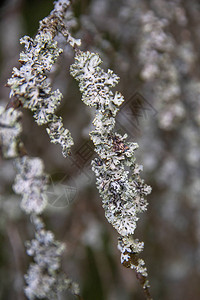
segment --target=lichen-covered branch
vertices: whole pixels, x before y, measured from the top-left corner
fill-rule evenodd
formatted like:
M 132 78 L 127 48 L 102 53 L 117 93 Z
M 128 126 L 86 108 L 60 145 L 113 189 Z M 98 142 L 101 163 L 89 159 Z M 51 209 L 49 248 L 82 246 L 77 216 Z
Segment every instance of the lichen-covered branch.
M 140 213 L 146 210 L 147 204 L 145 197 L 151 192 L 151 188 L 140 178 L 140 173 L 142 166 L 137 165 L 135 161 L 134 151 L 139 147 L 136 143 L 126 141 L 127 135 L 122 136 L 118 133 L 114 131 L 116 114 L 124 100 L 123 96 L 118 91 L 114 94 L 110 88 L 115 86 L 119 80 L 118 76 L 114 74 L 112 70 L 105 71 L 99 67 L 101 60 L 98 54 L 89 52 L 76 51 L 75 63 L 71 67 L 71 74 L 79 83 L 80 90 L 82 94 L 82 99 L 85 104 L 96 109 L 96 115 L 93 123 L 95 128 L 90 134 L 92 140 L 95 146 L 95 150 L 98 155 L 92 162 L 92 168 L 95 173 L 97 186 L 102 199 L 105 215 L 108 220 L 118 232 L 120 234 L 119 243 L 119 249 L 121 252 L 121 261 L 124 266 L 132 268 L 136 270 L 137 277 L 142 278 L 141 283 L 146 295 L 150 295 L 148 289 L 147 271 L 143 260 L 136 257 L 142 250 L 144 245 L 136 239 L 132 239 Z
M 20 140 L 20 135 L 22 131 L 22 127 L 20 122 L 21 112 L 12 108 L 6 109 L 0 106 L 0 141 L 3 157 L 6 158 L 13 159 L 17 173 L 13 188 L 16 193 L 22 195 L 21 207 L 28 215 L 29 213 L 35 228 L 35 239 L 27 243 L 27 254 L 33 257 L 34 261 L 29 267 L 27 274 L 25 277 L 26 282 L 25 293 L 28 299 L 32 300 L 37 298 L 54 299 L 58 298 L 58 293 L 65 289 L 70 290 L 73 294 L 78 296 L 79 292 L 78 285 L 68 278 L 66 276 L 61 270 L 61 256 L 65 248 L 63 244 L 55 240 L 53 233 L 51 231 L 47 231 L 41 219 L 37 215 L 42 213 L 46 206 L 47 202 L 47 197 L 45 193 L 47 186 L 47 176 L 44 172 L 44 168 L 42 160 L 39 158 L 32 158 L 27 155 L 23 155 L 21 151 L 22 143 Z
M 63 20 L 64 20 L 65 13 L 71 2 L 59 0 L 55 3 L 55 7 L 51 14 L 40 22 L 40 26 L 37 34 L 34 39 L 33 39 L 28 36 L 21 38 L 20 43 L 24 45 L 25 50 L 20 55 L 19 61 L 22 65 L 20 69 L 14 68 L 12 76 L 8 81 L 7 85 L 11 88 L 10 97 L 14 97 L 15 100 L 25 108 L 29 109 L 34 113 L 34 117 L 38 125 L 48 124 L 47 131 L 50 137 L 52 143 L 59 144 L 62 146 L 62 150 L 64 157 L 68 154 L 73 143 L 73 140 L 68 129 L 64 129 L 61 117 L 57 117 L 55 114 L 63 96 L 59 90 L 52 91 L 48 76 L 47 75 L 53 65 L 62 51 L 58 46 L 56 41 L 54 39 L 57 34 L 60 33 L 65 37 L 67 42 L 73 47 L 80 45 L 80 40 L 74 39 L 66 28 Z

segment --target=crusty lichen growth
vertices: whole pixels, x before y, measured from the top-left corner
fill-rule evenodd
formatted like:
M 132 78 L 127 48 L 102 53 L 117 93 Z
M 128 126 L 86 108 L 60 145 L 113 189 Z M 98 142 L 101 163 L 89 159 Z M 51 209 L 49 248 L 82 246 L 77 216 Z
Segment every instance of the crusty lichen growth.
M 147 202 L 145 196 L 151 192 L 151 188 L 140 178 L 140 173 L 142 166 L 137 165 L 135 161 L 134 151 L 139 147 L 136 143 L 126 141 L 127 135 L 122 136 L 114 131 L 116 114 L 124 100 L 123 96 L 119 92 L 113 93 L 110 88 L 115 86 L 119 82 L 119 77 L 110 70 L 106 72 L 99 67 L 101 60 L 98 54 L 87 52 L 77 51 L 75 59 L 75 63 L 71 66 L 71 74 L 79 83 L 80 90 L 82 93 L 82 99 L 85 104 L 96 109 L 96 115 L 93 123 L 95 128 L 90 134 L 92 140 L 95 146 L 95 150 L 98 155 L 92 162 L 92 168 L 96 175 L 96 183 L 101 196 L 106 217 L 120 235 L 119 248 L 121 252 L 121 262 L 127 267 L 134 268 L 137 274 L 144 279 L 142 285 L 145 290 L 148 288 L 147 273 L 144 265 L 144 261 L 140 259 L 133 260 L 133 256 L 142 251 L 143 245 L 133 238 L 133 236 L 140 213 L 146 210 L 147 206 Z
M 55 113 L 60 103 L 63 96 L 59 90 L 52 91 L 47 75 L 53 65 L 62 51 L 54 40 L 55 36 L 60 32 L 63 34 L 69 44 L 73 47 L 80 45 L 80 41 L 73 38 L 65 27 L 63 20 L 64 18 L 64 13 L 70 4 L 70 1 L 64 1 L 60 0 L 55 3 L 55 8 L 48 17 L 42 20 L 37 34 L 34 39 L 27 36 L 24 36 L 19 42 L 24 45 L 25 50 L 20 55 L 19 61 L 22 65 L 20 69 L 13 68 L 13 73 L 7 84 L 11 89 L 10 96 L 22 104 L 24 108 L 28 108 L 34 113 L 34 117 L 38 125 L 48 124 L 47 131 L 51 139 L 51 143 L 61 143 L 63 155 L 66 156 L 70 151 L 70 149 L 73 144 L 73 140 L 69 131 L 63 127 L 62 118 L 55 115 Z
M 55 240 L 53 233 L 50 231 L 45 230 L 44 225 L 40 218 L 33 216 L 33 223 L 35 227 L 36 234 L 34 239 L 26 244 L 27 248 L 27 253 L 34 258 L 34 263 L 30 265 L 27 275 L 25 275 L 25 279 L 28 286 L 25 289 L 25 293 L 28 299 L 46 298 L 44 299 L 58 299 L 58 294 L 63 290 L 68 289 L 75 295 L 79 294 L 79 289 L 77 284 L 70 279 L 66 278 L 65 274 L 60 271 L 61 263 L 61 256 L 65 248 L 64 244 L 61 243 Z

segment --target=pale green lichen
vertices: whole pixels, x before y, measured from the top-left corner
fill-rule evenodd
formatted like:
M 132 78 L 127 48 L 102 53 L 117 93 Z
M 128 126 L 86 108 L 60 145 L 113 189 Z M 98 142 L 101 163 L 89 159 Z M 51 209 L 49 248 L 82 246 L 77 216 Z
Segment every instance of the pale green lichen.
M 138 146 L 135 142 L 127 142 L 127 133 L 123 136 L 114 131 L 116 114 L 124 100 L 123 96 L 118 92 L 113 93 L 110 88 L 115 86 L 119 82 L 119 77 L 110 70 L 106 72 L 99 67 L 101 60 L 98 54 L 88 52 L 77 51 L 75 58 L 75 62 L 71 67 L 71 74 L 79 83 L 80 90 L 82 93 L 82 101 L 87 105 L 96 109 L 96 114 L 93 123 L 95 128 L 90 134 L 92 140 L 95 146 L 95 150 L 98 155 L 92 162 L 92 168 L 96 176 L 97 187 L 101 196 L 106 217 L 121 236 L 121 240 L 119 248 L 121 252 L 121 262 L 126 266 L 130 268 L 134 268 L 139 275 L 143 277 L 142 285 L 145 290 L 147 286 L 147 272 L 142 259 L 133 260 L 132 257 L 141 252 L 144 244 L 132 238 L 137 224 L 139 214 L 147 209 L 147 203 L 145 196 L 151 192 L 151 188 L 141 179 L 139 174 L 143 167 L 136 164 L 134 153 Z

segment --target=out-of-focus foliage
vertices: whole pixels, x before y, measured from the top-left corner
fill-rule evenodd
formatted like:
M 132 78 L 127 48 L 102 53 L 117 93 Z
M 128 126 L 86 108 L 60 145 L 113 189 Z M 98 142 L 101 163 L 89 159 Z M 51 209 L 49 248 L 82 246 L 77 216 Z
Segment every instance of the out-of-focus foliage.
M 144 256 L 148 268 L 152 294 L 155 299 L 170 300 L 198 300 L 200 296 L 200 269 L 199 265 L 200 255 L 200 150 L 200 75 L 199 70 L 200 54 L 200 4 L 198 0 L 187 1 L 171 0 L 137 0 L 118 1 L 110 0 L 76 0 L 73 6 L 77 22 L 71 21 L 75 35 L 83 41 L 82 49 L 99 52 L 104 64 L 104 69 L 110 68 L 121 77 L 119 89 L 125 97 L 125 101 L 119 114 L 116 125 L 122 134 L 128 130 L 131 142 L 137 142 L 140 147 L 136 154 L 138 163 L 143 164 L 145 181 L 152 186 L 152 194 L 148 196 L 149 204 L 147 213 L 142 215 L 136 233 L 145 243 Z M 59 147 L 50 144 L 45 128 L 36 126 L 32 120 L 32 115 L 24 111 L 23 126 L 23 141 L 31 155 L 43 158 L 48 173 L 52 174 L 54 185 L 49 193 L 58 194 L 60 198 L 56 205 L 49 205 L 49 214 L 45 217 L 49 227 L 53 229 L 59 239 L 66 243 L 67 247 L 63 264 L 66 272 L 81 285 L 84 299 L 111 300 L 143 300 L 143 295 L 132 271 L 122 267 L 119 261 L 120 253 L 116 249 L 116 236 L 112 229 L 106 222 L 92 174 L 87 167 L 93 154 L 88 135 L 94 114 L 82 104 L 76 83 L 69 73 L 69 66 L 73 60 L 73 52 L 67 46 L 50 74 L 55 89 L 59 88 L 64 97 L 57 114 L 63 118 L 63 123 L 71 132 L 75 142 L 72 157 L 67 160 L 63 158 Z M 23 299 L 23 275 L 26 271 L 28 263 L 24 249 L 24 243 L 32 234 L 25 217 L 19 210 L 11 189 L 14 178 L 14 173 L 10 164 L 1 160 L 0 179 L 1 203 L 0 240 L 1 244 L 0 259 L 0 299 Z M 12 66 L 18 66 L 19 48 L 19 38 L 25 34 L 32 35 L 37 28 L 36 21 L 32 29 L 30 20 L 39 20 L 50 12 L 49 1 L 33 1 L 10 0 L 1 7 L 0 32 L 1 36 L 0 53 L 1 74 L 0 81 L 1 85 L 0 96 L 3 104 L 7 103 L 9 90 L 3 87 L 11 75 Z M 57 42 L 63 47 L 65 41 L 60 37 Z

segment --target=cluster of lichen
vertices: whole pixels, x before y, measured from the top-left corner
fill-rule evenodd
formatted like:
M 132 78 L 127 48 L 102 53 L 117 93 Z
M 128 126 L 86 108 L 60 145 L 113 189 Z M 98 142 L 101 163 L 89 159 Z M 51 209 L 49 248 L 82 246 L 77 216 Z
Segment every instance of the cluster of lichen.
M 95 129 L 89 134 L 95 146 L 95 151 L 99 156 L 92 161 L 92 168 L 95 173 L 97 186 L 102 199 L 105 216 L 121 236 L 119 243 L 119 248 L 121 252 L 121 262 L 126 266 L 134 269 L 146 279 L 147 274 L 143 259 L 133 259 L 136 253 L 140 253 L 144 245 L 133 239 L 133 236 L 138 218 L 138 214 L 146 210 L 147 204 L 145 197 L 151 192 L 151 188 L 144 183 L 139 174 L 143 167 L 138 165 L 135 162 L 134 152 L 138 147 L 137 143 L 127 142 L 127 135 L 122 136 L 114 131 L 116 114 L 124 100 L 123 96 L 118 92 L 113 93 L 111 89 L 118 83 L 119 78 L 109 69 L 107 73 L 99 67 L 101 60 L 98 54 L 87 52 L 77 51 L 75 62 L 71 67 L 71 74 L 79 83 L 80 90 L 82 93 L 82 99 L 85 104 L 96 109 L 95 118 L 93 122 Z M 148 286 L 148 282 L 144 280 L 143 287 L 145 290 Z
M 71 291 L 75 295 L 79 293 L 79 289 L 78 285 L 68 278 L 66 278 L 65 274 L 60 271 L 61 263 L 61 256 L 65 248 L 64 244 L 61 243 L 55 240 L 53 233 L 50 231 L 45 230 L 44 225 L 40 218 L 36 217 L 33 220 L 35 228 L 35 238 L 31 242 L 27 242 L 27 254 L 34 258 L 34 262 L 30 266 L 27 275 L 25 275 L 25 279 L 28 286 L 25 289 L 25 293 L 29 299 L 35 299 L 35 297 L 39 298 L 56 299 L 61 291 L 67 289 Z
M 14 97 L 15 101 L 17 99 L 22 106 L 29 109 L 34 113 L 34 117 L 38 125 L 48 124 L 47 131 L 50 137 L 52 143 L 59 144 L 62 146 L 63 155 L 66 156 L 73 144 L 73 140 L 69 131 L 63 127 L 62 118 L 55 115 L 62 98 L 62 94 L 58 89 L 53 92 L 47 76 L 53 65 L 56 61 L 58 57 L 63 50 L 58 47 L 57 43 L 54 39 L 59 31 L 64 35 L 68 43 L 73 47 L 76 45 L 80 45 L 80 41 L 74 39 L 66 29 L 63 23 L 61 13 L 69 6 L 70 2 L 68 1 L 57 1 L 55 8 L 50 15 L 40 22 L 40 27 L 37 34 L 34 39 L 33 39 L 28 36 L 21 38 L 20 43 L 24 44 L 25 50 L 21 52 L 19 61 L 22 65 L 20 69 L 14 68 L 12 76 L 8 81 L 7 85 L 11 88 L 10 97 Z
M 143 250 L 143 244 L 133 237 L 140 212 L 146 211 L 147 203 L 145 197 L 151 190 L 139 176 L 143 166 L 136 165 L 134 152 L 138 147 L 137 143 L 127 142 L 127 133 L 123 136 L 114 130 L 116 116 L 120 106 L 125 101 L 120 92 L 113 93 L 111 89 L 118 83 L 119 77 L 110 70 L 106 72 L 99 67 L 101 60 L 98 54 L 76 50 L 75 62 L 71 67 L 71 73 L 79 82 L 80 90 L 83 94 L 82 99 L 85 104 L 96 109 L 96 114 L 93 123 L 95 127 L 90 136 L 95 146 L 95 151 L 99 156 L 92 161 L 92 168 L 96 176 L 97 187 L 101 196 L 106 217 L 120 235 L 118 247 L 121 252 L 121 261 L 124 266 L 133 268 L 142 279 L 142 285 L 144 289 L 148 289 L 147 272 L 144 261 L 137 256 Z M 25 46 L 25 50 L 21 53 L 19 61 L 22 65 L 20 69 L 14 68 L 12 77 L 8 81 L 11 91 L 10 96 L 17 100 L 23 107 L 32 110 L 38 125 L 48 124 L 47 131 L 53 143 L 59 143 L 62 147 L 63 156 L 67 156 L 70 148 L 74 143 L 68 130 L 63 128 L 62 119 L 54 115 L 60 103 L 62 96 L 59 90 L 52 91 L 47 75 L 62 50 L 58 46 L 54 39 L 59 30 L 65 36 L 72 47 L 79 46 L 79 42 L 72 38 L 62 22 L 62 12 L 70 3 L 61 0 L 56 3 L 54 11 L 48 17 L 41 21 L 38 33 L 34 39 L 27 36 L 20 40 Z M 55 241 L 53 235 L 45 230 L 42 221 L 35 216 L 42 212 L 46 204 L 46 198 L 45 194 L 47 178 L 43 171 L 43 165 L 40 159 L 25 156 L 16 160 L 17 174 L 14 186 L 14 191 L 23 196 L 22 207 L 26 212 L 32 215 L 36 231 L 35 240 L 28 244 L 28 254 L 34 257 L 35 263 L 31 265 L 25 278 L 28 285 L 25 290 L 27 298 L 43 297 L 52 298 L 54 292 L 69 282 L 57 273 L 60 267 L 60 256 L 63 250 L 62 245 Z M 78 294 L 77 289 L 74 285 L 74 293 Z
M 22 131 L 20 120 L 22 113 L 15 109 L 21 106 L 29 109 L 34 113 L 34 117 L 38 125 L 48 124 L 47 131 L 51 139 L 51 142 L 61 144 L 63 155 L 66 156 L 73 142 L 71 135 L 68 130 L 63 128 L 62 118 L 55 115 L 56 110 L 60 103 L 62 96 L 60 90 L 52 91 L 47 75 L 62 50 L 58 48 L 57 43 L 54 39 L 59 30 L 63 33 L 69 43 L 73 48 L 76 43 L 80 44 L 68 32 L 63 23 L 64 13 L 70 4 L 70 1 L 59 0 L 55 3 L 55 7 L 50 16 L 41 21 L 38 33 L 34 39 L 26 36 L 19 41 L 25 45 L 25 49 L 20 55 L 20 62 L 22 65 L 20 69 L 14 68 L 12 76 L 8 81 L 8 85 L 11 89 L 10 95 L 13 99 L 6 108 L 0 107 L 0 139 L 3 157 L 13 159 L 14 164 L 17 172 L 13 188 L 16 194 L 22 195 L 21 208 L 28 214 L 35 227 L 35 239 L 27 243 L 27 254 L 33 257 L 34 263 L 31 264 L 25 277 L 26 284 L 25 293 L 30 300 L 38 298 L 53 299 L 58 298 L 58 293 L 64 290 L 68 289 L 74 294 L 79 294 L 79 287 L 61 271 L 61 256 L 64 250 L 64 245 L 55 240 L 53 233 L 46 230 L 42 220 L 37 216 L 44 211 L 47 204 L 47 197 L 45 192 L 47 188 L 48 178 L 44 171 L 44 165 L 40 158 L 28 156 L 22 142 L 20 140 L 20 135 Z
M 22 131 L 22 127 L 20 122 L 21 116 L 21 112 L 12 108 L 6 110 L 2 107 L 0 107 L 0 139 L 3 157 L 6 158 L 13 159 L 17 173 L 13 187 L 16 194 L 22 195 L 21 208 L 29 215 L 35 227 L 35 239 L 27 243 L 27 254 L 33 257 L 34 261 L 29 267 L 27 274 L 25 276 L 25 280 L 27 284 L 25 288 L 25 293 L 28 299 L 44 298 L 49 299 L 55 299 L 60 291 L 66 289 L 70 290 L 73 294 L 78 294 L 79 292 L 78 286 L 61 271 L 61 256 L 64 250 L 64 245 L 57 241 L 56 241 L 52 232 L 45 230 L 45 227 L 42 221 L 37 215 L 43 212 L 47 204 L 47 197 L 45 192 L 47 188 L 47 176 L 44 172 L 44 168 L 42 160 L 36 157 L 30 157 L 21 153 L 22 142 L 20 140 L 20 135 Z

